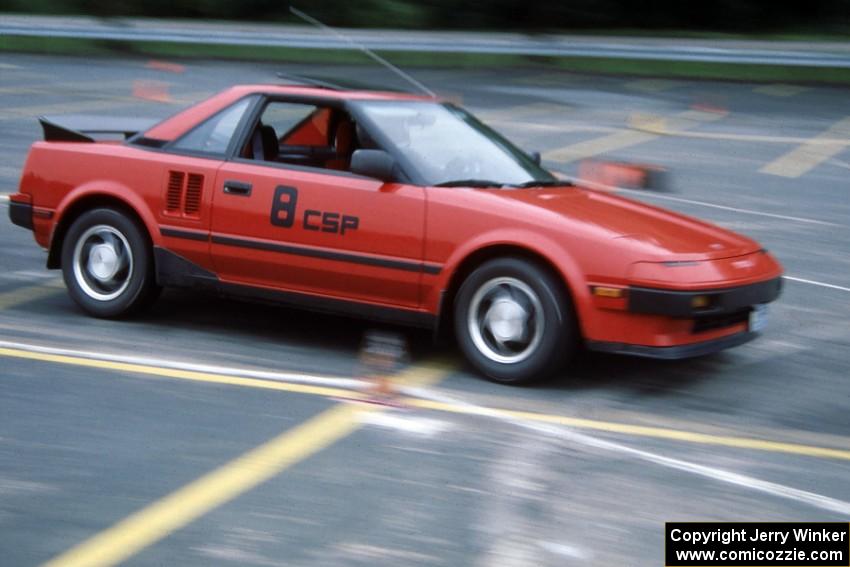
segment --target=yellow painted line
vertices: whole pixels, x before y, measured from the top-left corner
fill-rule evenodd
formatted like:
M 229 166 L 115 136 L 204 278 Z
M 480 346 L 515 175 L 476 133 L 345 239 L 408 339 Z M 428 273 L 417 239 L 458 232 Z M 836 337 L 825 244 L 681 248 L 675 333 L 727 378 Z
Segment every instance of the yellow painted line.
M 508 119 L 498 119 L 494 120 L 487 120 L 488 125 L 497 125 L 502 128 L 509 128 L 517 130 L 518 132 L 529 131 L 556 132 L 566 133 L 567 132 L 588 132 L 603 133 L 620 132 L 623 128 L 577 124 L 563 124 L 563 125 L 548 123 L 533 123 L 529 122 L 515 121 Z
M 809 144 L 813 145 L 828 144 L 847 144 L 848 140 L 841 138 L 817 138 L 817 139 L 798 137 L 749 134 L 737 134 L 718 132 L 697 132 L 681 130 L 671 130 L 664 128 L 657 128 L 652 124 L 635 124 L 632 128 L 648 132 L 666 136 L 731 141 L 774 143 L 789 144 Z
M 810 88 L 798 85 L 784 84 L 771 84 L 754 88 L 753 92 L 770 96 L 779 97 L 791 97 L 811 89 Z
M 828 129 L 799 146 L 762 167 L 759 171 L 768 174 L 791 178 L 799 177 L 829 159 L 845 150 L 850 144 L 850 116 L 835 123 Z M 843 141 L 831 141 L 826 143 L 822 141 L 836 138 L 843 139 Z
M 224 385 L 256 388 L 330 397 L 351 397 L 353 391 L 341 388 L 224 375 L 207 372 L 166 368 L 152 365 L 102 360 L 92 358 L 36 352 L 12 348 L 0 348 L 0 356 L 4 356 L 23 359 L 131 373 Z M 418 365 L 399 373 L 392 382 L 407 386 L 427 386 L 444 377 L 452 368 L 448 364 L 437 362 L 424 365 Z
M 44 564 L 45 567 L 102 567 L 114 565 L 125 560 L 210 511 L 260 484 L 349 434 L 359 427 L 358 414 L 377 408 L 347 404 L 339 404 L 305 422 L 155 502 Z
M 420 363 L 405 370 L 393 377 L 392 382 L 400 386 L 420 388 L 424 388 L 434 386 L 443 380 L 452 372 L 456 370 L 456 366 L 446 361 L 435 360 L 425 363 Z
M 48 281 L 41 285 L 23 287 L 8 292 L 0 293 L 0 311 L 21 305 L 22 304 L 55 295 L 61 292 L 63 286 L 62 279 L 58 279 Z
M 351 391 L 345 389 L 294 383 L 280 382 L 251 378 L 247 378 L 219 375 L 211 373 L 185 370 L 161 368 L 156 366 L 108 361 L 72 356 L 48 354 L 8 348 L 0 348 L 0 356 L 5 356 L 46 362 L 154 376 L 225 385 L 257 388 L 331 397 L 343 397 L 351 395 Z
M 47 562 L 43 567 L 106 567 L 120 563 L 219 506 L 239 496 L 341 439 L 361 427 L 361 413 L 381 411 L 381 406 L 342 403 L 337 405 L 168 495 Z M 409 386 L 424 387 L 434 385 L 447 375 L 448 368 L 440 363 L 409 368 L 396 377 L 395 381 Z M 258 387 L 256 383 L 263 381 L 227 380 L 234 385 Z M 301 389 L 273 388 L 304 393 L 319 393 L 317 388 L 311 387 L 309 392 Z M 78 364 L 86 359 L 75 359 L 64 363 Z M 170 371 L 178 377 L 186 378 L 185 373 Z M 47 360 L 43 354 L 37 360 Z M 340 390 L 344 395 L 351 392 Z
M 471 406 L 413 398 L 405 398 L 401 402 L 412 407 L 467 415 L 496 415 L 506 418 L 542 422 L 582 429 L 596 430 L 635 436 L 672 440 L 700 444 L 706 444 L 823 458 L 850 460 L 850 450 L 751 438 L 707 434 L 670 428 L 642 426 L 608 421 L 594 420 L 551 414 L 486 407 L 477 409 Z M 341 398 L 352 397 L 352 391 L 343 389 L 264 380 L 224 376 L 208 373 L 161 368 L 154 366 L 103 361 L 78 357 L 37 353 L 16 349 L 0 348 L 0 356 L 4 356 L 133 373 L 219 384 L 266 389 Z M 423 387 L 435 383 L 451 371 L 451 366 L 445 363 L 434 363 L 415 367 L 399 375 L 396 381 L 404 385 Z
M 643 116 L 637 115 L 630 118 L 630 125 L 633 129 L 619 131 L 594 139 L 576 143 L 543 153 L 544 159 L 560 163 L 567 163 L 591 157 L 655 140 L 671 131 L 680 131 L 695 127 L 702 123 L 714 121 L 726 116 L 722 113 L 717 113 L 689 110 L 670 117 Z
M 627 435 L 679 441 L 697 444 L 704 444 L 823 458 L 850 460 L 850 450 L 839 449 L 740 437 L 713 435 L 673 429 L 635 425 L 523 411 L 487 408 L 478 408 L 422 399 L 409 399 L 404 402 L 412 407 L 455 413 L 477 415 L 493 415 L 507 419 L 540 422 L 581 429 L 601 431 Z
M 631 81 L 625 84 L 625 87 L 632 90 L 649 93 L 654 93 L 666 91 L 679 86 L 683 83 L 682 82 L 660 79 L 642 79 Z
M 563 164 L 583 159 L 605 153 L 651 141 L 657 139 L 658 135 L 632 130 L 624 130 L 601 137 L 576 143 L 543 153 L 543 159 Z

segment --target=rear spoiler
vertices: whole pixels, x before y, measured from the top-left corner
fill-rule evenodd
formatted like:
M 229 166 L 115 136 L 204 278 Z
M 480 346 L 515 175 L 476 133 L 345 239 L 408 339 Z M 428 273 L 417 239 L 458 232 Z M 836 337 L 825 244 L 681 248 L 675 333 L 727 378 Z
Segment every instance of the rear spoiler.
M 146 130 L 160 121 L 159 119 L 147 118 L 113 118 L 97 116 L 79 115 L 68 115 L 64 116 L 42 116 L 38 118 L 43 130 L 45 141 L 80 142 L 96 142 L 94 135 L 114 136 L 121 135 L 126 139 Z

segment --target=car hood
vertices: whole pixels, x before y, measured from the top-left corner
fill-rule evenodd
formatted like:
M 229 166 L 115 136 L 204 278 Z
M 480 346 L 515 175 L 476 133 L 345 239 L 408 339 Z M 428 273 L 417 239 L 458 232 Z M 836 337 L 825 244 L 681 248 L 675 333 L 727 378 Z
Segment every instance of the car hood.
M 544 214 L 537 216 L 543 222 L 592 225 L 630 249 L 632 255 L 648 261 L 693 261 L 725 258 L 749 254 L 759 250 L 761 246 L 753 240 L 728 230 L 684 215 L 601 191 L 576 187 L 509 190 L 500 191 L 499 196 L 535 209 Z

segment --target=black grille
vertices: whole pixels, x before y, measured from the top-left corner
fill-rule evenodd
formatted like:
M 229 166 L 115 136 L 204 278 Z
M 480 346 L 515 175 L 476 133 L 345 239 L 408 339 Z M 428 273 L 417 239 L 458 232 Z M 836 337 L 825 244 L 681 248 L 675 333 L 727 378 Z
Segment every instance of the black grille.
M 188 179 L 185 198 L 184 212 L 188 216 L 196 216 L 199 214 L 201 202 L 201 196 L 203 185 L 203 176 L 196 174 L 189 174 Z
M 703 316 L 695 319 L 692 331 L 694 333 L 699 333 L 732 326 L 742 323 L 748 322 L 749 318 L 749 314 L 751 310 L 749 308 L 725 314 Z
M 170 213 L 179 213 L 181 206 L 184 177 L 185 175 L 181 172 L 170 171 L 166 197 L 166 211 Z

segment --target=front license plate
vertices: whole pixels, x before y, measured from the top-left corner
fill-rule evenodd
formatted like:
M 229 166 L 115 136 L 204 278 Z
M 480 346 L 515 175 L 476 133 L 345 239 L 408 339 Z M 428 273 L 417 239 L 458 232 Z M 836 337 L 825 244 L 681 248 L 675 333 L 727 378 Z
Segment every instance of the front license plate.
M 749 317 L 749 330 L 752 332 L 759 332 L 763 331 L 767 323 L 767 310 L 768 306 L 765 304 L 759 304 L 754 306 Z

